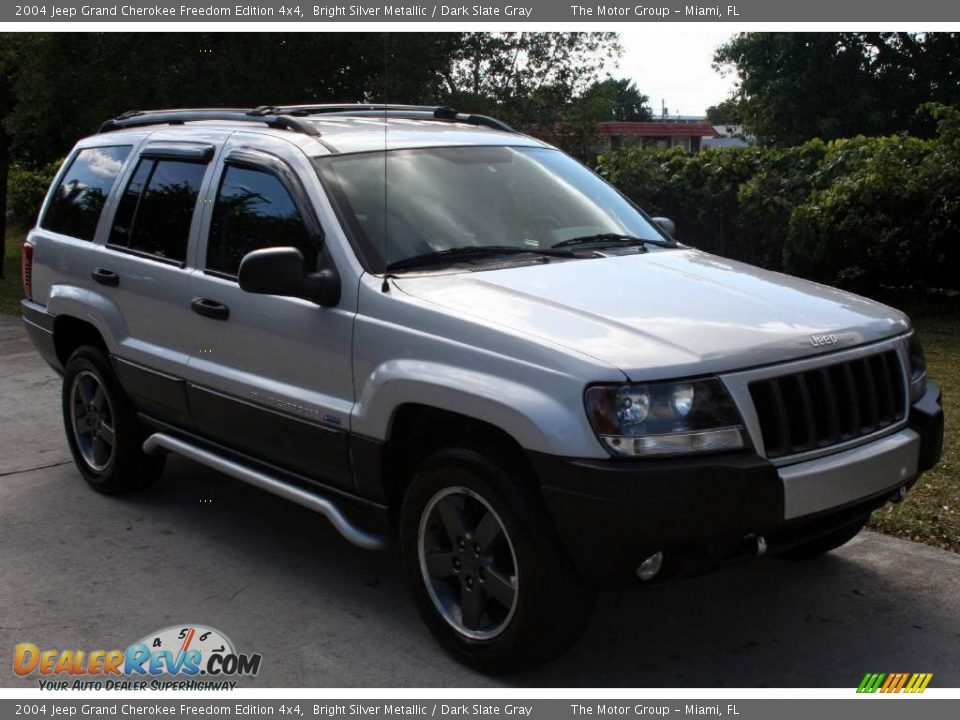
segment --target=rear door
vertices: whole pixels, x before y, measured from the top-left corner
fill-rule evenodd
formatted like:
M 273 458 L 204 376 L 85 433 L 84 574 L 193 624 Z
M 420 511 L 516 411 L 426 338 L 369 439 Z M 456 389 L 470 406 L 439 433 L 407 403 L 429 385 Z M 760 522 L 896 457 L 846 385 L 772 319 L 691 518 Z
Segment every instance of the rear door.
M 216 148 L 212 143 L 150 142 L 144 145 L 122 181 L 107 239 L 92 274 L 93 281 L 118 305 L 126 326 L 114 363 L 123 386 L 140 409 L 157 419 L 183 427 L 193 427 L 187 403 L 184 376 L 189 359 L 196 345 L 189 326 L 190 277 L 194 269 L 190 254 L 198 229 L 197 201 L 208 177 Z
M 296 246 L 313 269 L 322 256 L 327 263 L 323 230 L 290 158 L 249 148 L 239 139 L 228 143 L 206 202 L 208 207 L 198 272 L 191 278 L 192 312 L 191 325 L 199 346 L 190 364 L 189 400 L 199 431 L 206 437 L 258 459 L 331 486 L 353 491 L 354 485 L 349 468 L 347 430 L 353 399 L 351 341 L 356 303 L 346 300 L 338 307 L 323 307 L 303 299 L 245 293 L 236 283 L 241 259 L 250 251 L 267 247 Z

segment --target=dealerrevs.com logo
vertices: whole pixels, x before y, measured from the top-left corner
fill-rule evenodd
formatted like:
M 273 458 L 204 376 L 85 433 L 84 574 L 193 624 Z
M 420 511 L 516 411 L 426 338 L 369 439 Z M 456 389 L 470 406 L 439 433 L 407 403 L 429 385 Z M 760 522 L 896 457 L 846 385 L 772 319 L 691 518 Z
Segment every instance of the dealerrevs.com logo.
M 42 649 L 33 643 L 20 643 L 15 646 L 13 668 L 15 674 L 24 677 L 36 674 L 40 676 L 39 683 L 40 689 L 190 690 L 228 690 L 237 687 L 235 678 L 256 676 L 260 669 L 262 655 L 238 653 L 230 639 L 214 628 L 194 624 L 168 627 L 147 636 L 123 650 Z

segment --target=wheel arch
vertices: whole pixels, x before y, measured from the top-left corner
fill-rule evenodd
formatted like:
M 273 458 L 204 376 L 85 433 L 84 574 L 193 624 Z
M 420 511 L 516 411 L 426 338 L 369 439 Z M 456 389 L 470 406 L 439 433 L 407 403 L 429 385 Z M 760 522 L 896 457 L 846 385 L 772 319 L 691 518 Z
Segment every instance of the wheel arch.
M 100 349 L 106 357 L 113 351 L 119 339 L 125 335 L 125 323 L 118 307 L 113 301 L 95 292 L 71 285 L 57 285 L 52 288 L 46 310 L 54 316 L 54 344 L 57 358 L 64 367 L 70 355 L 80 344 L 89 344 Z
M 57 359 L 64 369 L 70 357 L 77 348 L 84 345 L 90 345 L 101 351 L 105 357 L 109 357 L 109 349 L 103 336 L 96 326 L 91 323 L 69 315 L 59 315 L 54 319 L 53 330 L 54 347 Z
M 415 402 L 408 402 L 397 407 L 391 419 L 389 434 L 383 448 L 382 477 L 383 489 L 391 511 L 397 511 L 417 466 L 430 455 L 444 448 L 457 447 L 472 449 L 487 455 L 495 455 L 491 459 L 506 466 L 521 478 L 537 486 L 536 477 L 520 442 L 508 432 L 493 424 L 462 413 Z

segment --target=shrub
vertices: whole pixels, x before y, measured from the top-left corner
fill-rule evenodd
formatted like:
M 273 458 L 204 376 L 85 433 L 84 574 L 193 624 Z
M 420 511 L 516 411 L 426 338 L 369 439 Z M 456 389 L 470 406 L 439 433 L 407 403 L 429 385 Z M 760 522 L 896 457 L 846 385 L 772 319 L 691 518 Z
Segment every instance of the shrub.
M 755 147 L 709 150 L 691 156 L 678 149 L 667 151 L 631 149 L 600 157 L 599 171 L 650 213 L 669 215 L 676 221 L 680 240 L 705 250 L 766 267 L 865 292 L 875 292 L 882 288 L 925 287 L 960 288 L 960 279 L 954 270 L 960 260 L 957 248 L 960 229 L 960 109 L 940 107 L 928 108 L 939 124 L 938 136 L 927 141 L 904 135 L 823 142 L 818 139 L 787 149 Z

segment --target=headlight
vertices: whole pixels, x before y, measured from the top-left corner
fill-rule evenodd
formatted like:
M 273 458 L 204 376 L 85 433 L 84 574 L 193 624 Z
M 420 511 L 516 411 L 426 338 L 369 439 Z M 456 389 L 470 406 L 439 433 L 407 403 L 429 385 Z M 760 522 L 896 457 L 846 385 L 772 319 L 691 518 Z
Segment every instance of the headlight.
M 615 454 L 633 456 L 663 455 L 721 451 L 744 448 L 747 442 L 741 418 L 732 400 L 719 378 L 663 383 L 635 384 L 619 386 L 594 386 L 587 389 L 585 399 L 589 420 L 602 442 Z
M 911 402 L 915 401 L 924 394 L 926 389 L 927 377 L 927 370 L 925 356 L 920 342 L 915 333 L 910 337 L 909 344 L 910 386 Z

